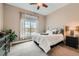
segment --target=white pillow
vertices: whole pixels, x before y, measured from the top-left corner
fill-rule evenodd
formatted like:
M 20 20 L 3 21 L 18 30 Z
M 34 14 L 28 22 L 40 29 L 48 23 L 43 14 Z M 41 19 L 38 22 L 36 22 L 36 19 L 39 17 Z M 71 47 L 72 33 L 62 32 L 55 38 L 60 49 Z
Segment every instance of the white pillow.
M 52 34 L 52 31 L 48 30 L 45 32 L 49 34 L 49 35 Z
M 53 29 L 52 32 L 52 34 L 56 33 L 57 29 Z

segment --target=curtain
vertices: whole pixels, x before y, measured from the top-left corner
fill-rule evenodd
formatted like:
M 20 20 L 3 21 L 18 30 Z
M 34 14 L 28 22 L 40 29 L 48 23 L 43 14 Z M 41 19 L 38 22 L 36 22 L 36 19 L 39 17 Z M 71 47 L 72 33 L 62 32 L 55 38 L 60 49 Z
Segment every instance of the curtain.
M 38 18 L 35 16 L 33 16 L 25 14 L 21 14 L 20 27 L 20 39 L 26 39 L 31 38 L 33 33 L 36 32 L 37 32 L 37 30 Z

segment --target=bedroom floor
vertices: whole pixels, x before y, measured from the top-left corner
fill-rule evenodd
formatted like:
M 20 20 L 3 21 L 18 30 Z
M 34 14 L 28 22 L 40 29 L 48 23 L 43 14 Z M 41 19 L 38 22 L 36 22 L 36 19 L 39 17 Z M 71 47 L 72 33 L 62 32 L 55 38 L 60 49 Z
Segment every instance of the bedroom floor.
M 65 46 L 58 46 L 56 47 L 51 49 L 48 54 L 52 56 L 52 55 L 57 56 L 79 56 L 79 50 L 69 47 L 64 45 Z
M 8 53 L 8 56 L 47 56 L 36 44 L 32 41 L 28 41 L 30 42 L 20 43 L 22 44 L 17 44 L 12 47 L 11 48 L 10 53 Z
M 15 45 L 12 47 L 11 46 L 11 50 L 9 54 L 8 52 L 8 56 L 47 56 L 47 54 L 46 54 L 32 41 L 28 41 L 30 42 L 27 42 Z M 79 52 L 78 54 L 79 51 L 76 51 L 68 47 L 64 46 L 61 46 L 60 45 L 56 46 L 56 47 L 51 49 L 48 54 L 48 55 L 52 56 L 79 56 Z

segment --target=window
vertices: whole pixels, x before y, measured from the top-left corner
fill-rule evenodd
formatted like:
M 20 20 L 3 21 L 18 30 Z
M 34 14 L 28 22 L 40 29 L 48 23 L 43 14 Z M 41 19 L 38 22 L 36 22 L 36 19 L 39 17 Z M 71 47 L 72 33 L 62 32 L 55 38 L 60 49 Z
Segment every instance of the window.
M 27 14 L 23 14 L 21 15 L 20 28 L 20 39 L 24 39 L 31 38 L 33 33 L 36 32 L 37 32 L 37 24 L 38 20 L 37 22 L 37 17 L 28 15 Z

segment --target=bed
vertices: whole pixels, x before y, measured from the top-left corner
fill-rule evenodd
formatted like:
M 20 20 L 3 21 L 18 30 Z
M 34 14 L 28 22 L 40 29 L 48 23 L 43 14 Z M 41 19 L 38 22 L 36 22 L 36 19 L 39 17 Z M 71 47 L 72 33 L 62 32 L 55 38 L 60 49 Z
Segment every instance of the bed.
M 36 42 L 38 44 L 39 44 L 40 47 L 47 53 L 51 48 L 51 46 L 55 45 L 60 42 L 64 40 L 64 38 L 63 34 L 59 33 L 61 34 L 52 34 L 46 35 L 42 35 L 38 33 L 34 33 L 32 37 L 32 40 Z

